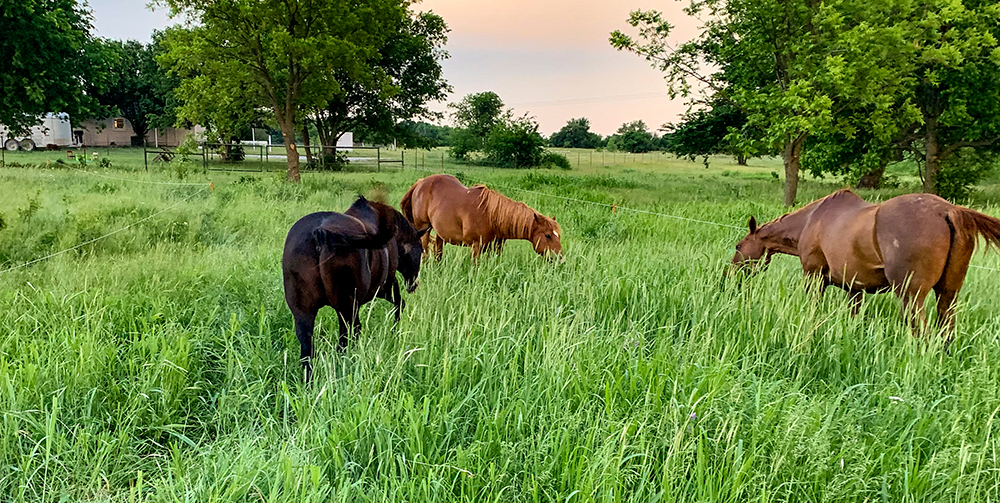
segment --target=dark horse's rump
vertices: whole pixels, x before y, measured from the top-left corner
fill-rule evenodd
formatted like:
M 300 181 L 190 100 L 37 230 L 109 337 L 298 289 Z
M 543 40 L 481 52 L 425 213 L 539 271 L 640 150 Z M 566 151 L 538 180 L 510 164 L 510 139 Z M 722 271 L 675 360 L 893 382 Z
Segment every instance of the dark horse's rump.
M 316 314 L 322 306 L 332 306 L 338 314 L 341 349 L 347 345 L 349 331 L 359 329 L 358 308 L 378 296 L 395 304 L 397 321 L 403 302 L 395 272 L 401 272 L 409 292 L 415 290 L 422 251 L 419 232 L 397 211 L 385 204 L 369 201 L 361 197 L 345 213 L 323 212 L 307 215 L 293 225 L 286 239 L 282 260 L 283 278 L 286 302 L 294 317 L 296 334 L 300 344 L 302 362 L 307 383 L 311 378 L 311 358 L 315 355 L 312 340 Z

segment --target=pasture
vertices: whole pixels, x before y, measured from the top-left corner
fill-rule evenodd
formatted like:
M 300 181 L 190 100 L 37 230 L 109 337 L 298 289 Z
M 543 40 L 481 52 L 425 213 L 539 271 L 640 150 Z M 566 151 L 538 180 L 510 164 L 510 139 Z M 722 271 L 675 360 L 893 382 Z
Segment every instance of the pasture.
M 1000 499 L 1000 254 L 976 253 L 964 288 L 957 306 L 958 334 L 947 355 L 937 337 L 914 339 L 903 324 L 893 295 L 867 297 L 857 318 L 850 317 L 846 294 L 832 287 L 820 302 L 805 293 L 797 259 L 777 256 L 768 271 L 739 286 L 719 281 L 751 214 L 763 222 L 782 214 L 779 161 L 755 160 L 746 168 L 719 157 L 710 166 L 663 157 L 562 171 L 508 171 L 445 164 L 466 183 L 484 183 L 560 221 L 566 262 L 556 266 L 539 259 L 523 240 L 473 266 L 468 250 L 447 246 L 442 263 L 424 262 L 419 290 L 407 296 L 401 323 L 393 327 L 391 305 L 381 300 L 362 308 L 362 332 L 346 353 L 337 353 L 337 322 L 328 308 L 318 317 L 314 384 L 302 386 L 297 344 L 281 291 L 280 252 L 290 224 L 311 211 L 345 211 L 357 193 L 384 194 L 394 207 L 422 171 L 352 169 L 335 173 L 305 173 L 298 187 L 271 173 L 178 172 L 164 165 L 147 174 L 133 151 L 111 151 L 113 169 L 80 169 L 45 162 L 46 152 L 6 156 L 19 165 L 0 169 L 0 271 L 77 246 L 47 260 L 0 274 L 0 493 L 4 501 L 850 501 L 983 501 Z M 798 196 L 804 203 L 843 186 L 835 180 L 805 180 Z M 1000 184 L 993 180 L 970 204 L 997 217 Z M 861 194 L 872 201 L 912 190 L 914 181 L 900 172 L 901 188 Z M 625 207 L 715 223 L 722 226 L 629 211 Z

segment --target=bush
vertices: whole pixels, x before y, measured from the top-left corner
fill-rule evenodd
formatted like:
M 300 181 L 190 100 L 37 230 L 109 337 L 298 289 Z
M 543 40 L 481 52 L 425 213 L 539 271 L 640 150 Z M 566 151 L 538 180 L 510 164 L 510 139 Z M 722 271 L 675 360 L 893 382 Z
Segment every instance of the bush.
M 987 176 L 992 170 L 996 161 L 995 155 L 987 152 L 979 152 L 970 148 L 963 148 L 941 163 L 941 169 L 935 180 L 935 187 L 939 196 L 956 203 L 967 201 L 973 192 L 973 186 Z
M 482 148 L 482 140 L 469 130 L 462 128 L 457 128 L 452 131 L 450 139 L 451 146 L 449 150 L 452 157 L 458 160 L 465 161 L 469 160 L 470 154 Z
M 322 155 L 321 162 L 314 161 L 310 166 L 312 169 L 328 171 L 341 171 L 350 163 L 346 152 L 336 151 L 332 153 L 323 153 Z
M 522 117 L 495 125 L 486 139 L 483 150 L 488 162 L 499 168 L 527 168 L 540 166 L 546 140 L 538 133 L 538 125 L 528 117 Z
M 550 151 L 545 151 L 542 155 L 540 162 L 540 166 L 546 168 L 554 168 L 552 167 L 568 170 L 572 168 L 569 159 L 564 155 Z

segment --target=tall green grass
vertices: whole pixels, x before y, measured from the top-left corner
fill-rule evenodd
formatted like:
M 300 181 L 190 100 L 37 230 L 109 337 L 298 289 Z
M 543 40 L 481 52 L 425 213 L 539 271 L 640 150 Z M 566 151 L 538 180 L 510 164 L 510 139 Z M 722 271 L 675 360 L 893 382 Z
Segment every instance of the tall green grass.
M 1000 299 L 996 294 L 1000 273 L 973 268 L 960 297 L 957 338 L 948 355 L 937 338 L 914 339 L 904 327 L 892 296 L 868 297 L 858 318 L 849 317 L 846 296 L 832 288 L 821 301 L 805 293 L 796 259 L 784 258 L 742 286 L 720 283 L 721 271 L 742 231 L 544 197 L 544 192 L 741 226 L 750 213 L 763 220 L 780 215 L 780 183 L 758 173 L 689 175 L 663 170 L 601 173 L 511 172 L 456 167 L 467 181 L 488 183 L 560 220 L 567 262 L 555 266 L 539 259 L 523 241 L 473 266 L 467 249 L 449 247 L 442 262 L 424 264 L 421 288 L 408 297 L 403 320 L 395 327 L 388 304 L 380 301 L 362 309 L 363 329 L 346 354 L 336 352 L 337 322 L 328 309 L 319 316 L 317 377 L 311 387 L 302 386 L 297 343 L 282 295 L 279 262 L 285 232 L 297 218 L 314 210 L 344 210 L 358 194 L 384 185 L 395 202 L 422 172 L 308 174 L 300 186 L 287 185 L 274 175 L 195 173 L 185 180 L 204 186 L 176 187 L 105 179 L 63 169 L 0 169 L 0 267 L 10 267 L 81 243 L 181 203 L 147 222 L 57 257 L 0 276 L 0 501 L 987 501 L 1000 499 L 998 448 L 1000 400 Z M 804 198 L 829 192 L 836 184 L 807 183 Z M 122 177 L 170 182 L 169 174 L 121 173 Z M 1000 257 L 992 253 L 972 259 L 977 264 L 1000 269 Z

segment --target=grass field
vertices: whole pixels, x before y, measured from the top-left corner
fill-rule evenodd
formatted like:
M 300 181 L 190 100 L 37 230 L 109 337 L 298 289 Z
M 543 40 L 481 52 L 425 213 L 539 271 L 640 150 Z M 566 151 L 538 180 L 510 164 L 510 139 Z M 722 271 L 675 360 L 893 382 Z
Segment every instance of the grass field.
M 276 173 L 221 173 L 159 165 L 145 172 L 140 151 L 112 151 L 112 168 L 60 166 L 52 153 L 10 154 L 0 176 L 0 271 L 70 248 L 70 252 L 0 274 L 0 501 L 702 501 L 997 501 L 1000 497 L 1000 271 L 972 269 L 959 299 L 957 338 L 947 355 L 936 338 L 914 339 L 904 327 L 892 296 L 867 297 L 859 317 L 849 317 L 846 295 L 832 288 L 821 302 L 805 294 L 797 259 L 783 256 L 742 288 L 720 284 L 720 274 L 743 230 L 628 211 L 625 207 L 743 227 L 750 214 L 764 221 L 782 214 L 780 163 L 765 159 L 740 168 L 724 158 L 713 159 L 710 167 L 662 156 L 616 161 L 610 166 L 580 164 L 570 171 L 507 171 L 443 164 L 468 183 L 483 182 L 558 219 L 564 229 L 565 264 L 541 261 L 524 242 L 509 244 L 502 256 L 472 265 L 467 249 L 448 247 L 443 262 L 426 264 L 399 326 L 393 326 L 388 304 L 380 300 L 362 309 L 363 331 L 346 354 L 335 351 L 337 323 L 329 309 L 320 315 L 315 385 L 302 387 L 297 344 L 282 296 L 279 259 L 286 231 L 297 218 L 316 210 L 344 210 L 358 193 L 387 191 L 394 204 L 423 172 L 356 168 L 334 173 L 305 173 L 301 185 L 289 185 Z M 1000 184 L 992 180 L 970 204 L 997 216 Z M 800 186 L 800 200 L 807 201 L 841 187 L 837 180 L 809 180 Z M 913 190 L 915 182 L 900 172 L 901 188 L 862 194 L 873 200 Z M 972 264 L 1000 270 L 1000 254 L 975 254 Z M 424 154 L 425 169 L 440 169 L 437 151 Z M 618 209 L 559 198 L 550 195 L 618 205 Z

